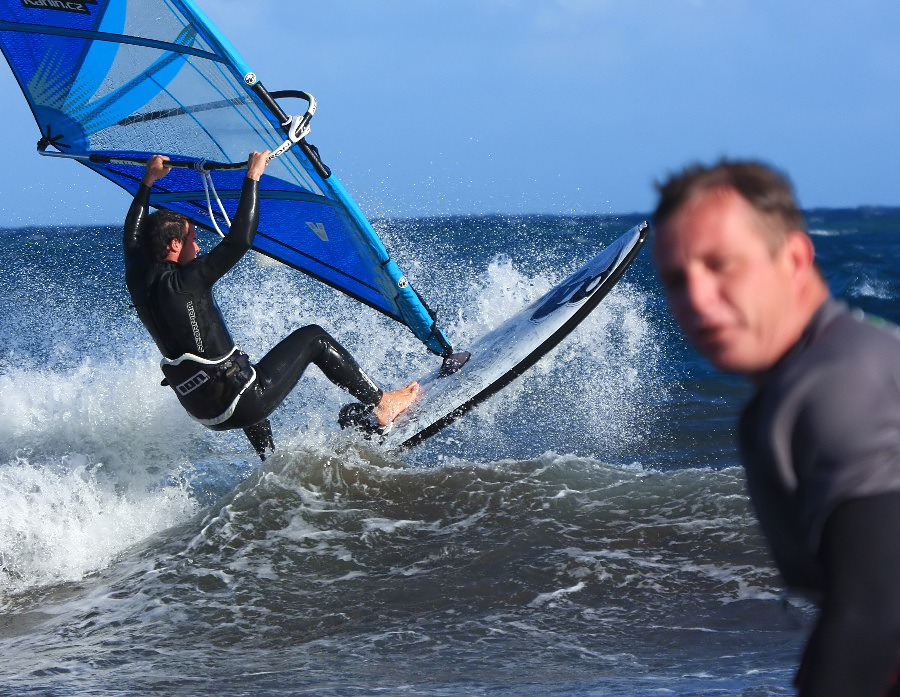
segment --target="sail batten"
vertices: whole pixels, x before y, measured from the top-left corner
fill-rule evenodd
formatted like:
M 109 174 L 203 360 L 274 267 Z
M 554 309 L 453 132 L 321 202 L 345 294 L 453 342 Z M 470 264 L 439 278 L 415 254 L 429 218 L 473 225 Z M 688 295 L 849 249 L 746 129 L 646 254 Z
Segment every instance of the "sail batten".
M 174 43 L 142 38 L 130 35 L 98 31 L 94 31 L 19 23 L 6 21 L 0 21 L 0 31 L 9 31 L 36 34 L 43 34 L 65 36 L 93 41 L 141 46 L 190 55 L 217 62 L 226 62 L 224 58 L 208 51 L 189 46 L 185 46 Z

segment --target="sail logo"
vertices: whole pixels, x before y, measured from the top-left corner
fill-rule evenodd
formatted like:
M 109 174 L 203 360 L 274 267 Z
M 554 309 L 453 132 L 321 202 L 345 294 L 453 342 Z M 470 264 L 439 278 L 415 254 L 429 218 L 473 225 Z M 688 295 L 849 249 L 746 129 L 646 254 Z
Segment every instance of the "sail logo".
M 307 221 L 306 224 L 310 229 L 318 238 L 324 242 L 328 242 L 328 238 L 324 224 L 320 222 L 316 223 L 311 222 Z
M 48 9 L 65 11 L 89 15 L 90 11 L 86 5 L 96 5 L 98 0 L 85 0 L 81 1 L 67 0 L 21 0 L 22 7 L 32 9 Z
M 598 269 L 596 267 L 584 268 L 562 283 L 544 297 L 530 317 L 531 322 L 538 323 L 564 304 L 577 305 L 592 295 L 601 285 L 611 270 L 612 264 Z

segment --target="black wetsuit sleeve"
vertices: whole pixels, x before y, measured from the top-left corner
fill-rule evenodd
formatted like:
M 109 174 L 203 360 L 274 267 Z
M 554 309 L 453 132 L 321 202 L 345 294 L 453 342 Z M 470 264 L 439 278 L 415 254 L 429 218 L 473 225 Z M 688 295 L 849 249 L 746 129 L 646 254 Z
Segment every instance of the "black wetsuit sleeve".
M 238 262 L 250 249 L 257 230 L 259 217 L 258 182 L 250 178 L 245 178 L 242 187 L 242 191 L 237 211 L 232 221 L 229 233 L 209 253 L 198 258 L 198 261 L 190 266 L 191 273 L 196 275 L 200 283 L 206 286 L 211 286 Z
M 900 491 L 846 501 L 838 506 L 828 517 L 823 533 L 819 555 L 825 574 L 824 599 L 820 616 L 807 647 L 797 681 L 801 697 L 847 697 L 884 697 L 900 693 L 896 684 L 897 670 L 900 665 L 900 535 Z
M 141 227 L 148 213 L 150 188 L 142 183 L 137 191 L 127 214 L 123 230 L 123 249 L 126 261 L 135 253 L 144 254 L 141 236 Z

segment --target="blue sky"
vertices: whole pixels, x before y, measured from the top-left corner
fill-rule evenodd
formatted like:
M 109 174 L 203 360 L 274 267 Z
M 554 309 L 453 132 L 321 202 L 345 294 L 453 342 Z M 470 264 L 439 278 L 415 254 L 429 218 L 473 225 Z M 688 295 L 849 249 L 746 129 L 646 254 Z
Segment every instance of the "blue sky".
M 655 203 L 654 181 L 690 162 L 727 156 L 761 158 L 790 173 L 803 206 L 900 205 L 900 1 L 880 0 L 540 0 L 199 0 L 199 4 L 231 40 L 270 89 L 305 89 L 320 101 L 310 138 L 368 214 L 408 216 L 467 213 L 619 213 L 651 211 Z M 130 202 L 125 193 L 73 162 L 39 157 L 33 150 L 39 132 L 7 67 L 0 62 L 6 165 L 0 173 L 0 225 L 118 223 Z

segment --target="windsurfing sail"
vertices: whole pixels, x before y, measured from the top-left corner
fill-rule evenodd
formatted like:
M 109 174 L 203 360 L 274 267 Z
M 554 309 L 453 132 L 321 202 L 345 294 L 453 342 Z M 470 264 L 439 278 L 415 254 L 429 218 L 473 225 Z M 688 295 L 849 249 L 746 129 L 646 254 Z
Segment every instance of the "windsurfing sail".
M 248 152 L 268 149 L 285 151 L 270 163 L 260 183 L 260 222 L 253 248 L 332 286 L 404 324 L 435 354 L 448 357 L 453 351 L 432 313 L 393 260 L 369 221 L 306 139 L 316 102 L 307 92 L 268 92 L 231 44 L 191 0 L 0 0 L 0 47 L 29 104 L 42 136 L 37 147 L 42 154 L 71 157 L 132 193 L 138 189 L 146 161 L 155 153 L 167 154 L 178 167 L 154 186 L 150 204 L 185 214 L 205 229 L 220 229 L 236 212 Z M 305 105 L 302 114 L 291 118 L 280 105 L 287 100 Z

